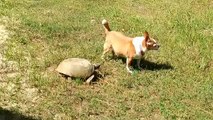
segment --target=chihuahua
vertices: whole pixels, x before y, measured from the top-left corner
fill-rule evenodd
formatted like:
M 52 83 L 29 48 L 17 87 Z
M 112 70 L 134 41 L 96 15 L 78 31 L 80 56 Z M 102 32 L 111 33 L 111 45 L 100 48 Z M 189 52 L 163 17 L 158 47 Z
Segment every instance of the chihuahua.
M 140 70 L 142 70 L 142 68 L 140 66 L 140 62 L 143 56 L 147 50 L 158 50 L 160 46 L 157 43 L 153 38 L 149 37 L 149 35 L 147 31 L 144 32 L 144 36 L 138 37 L 133 37 L 135 38 L 125 36 L 125 35 L 120 32 L 112 31 L 111 30 L 109 26 L 109 23 L 104 19 L 102 22 L 102 24 L 105 30 L 106 38 L 105 40 L 103 53 L 101 57 L 103 60 L 104 58 L 104 56 L 107 52 L 112 51 L 113 56 L 115 55 L 117 56 L 121 56 L 126 57 L 126 68 L 129 73 L 133 73 L 131 69 L 130 71 L 130 66 L 133 59 L 137 59 L 137 65 Z

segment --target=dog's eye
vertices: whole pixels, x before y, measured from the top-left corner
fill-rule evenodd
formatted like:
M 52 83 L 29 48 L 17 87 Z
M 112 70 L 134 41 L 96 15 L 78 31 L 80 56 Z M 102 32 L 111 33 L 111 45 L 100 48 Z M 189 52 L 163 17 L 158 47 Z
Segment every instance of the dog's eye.
M 148 45 L 152 45 L 152 43 L 150 42 L 147 43 Z

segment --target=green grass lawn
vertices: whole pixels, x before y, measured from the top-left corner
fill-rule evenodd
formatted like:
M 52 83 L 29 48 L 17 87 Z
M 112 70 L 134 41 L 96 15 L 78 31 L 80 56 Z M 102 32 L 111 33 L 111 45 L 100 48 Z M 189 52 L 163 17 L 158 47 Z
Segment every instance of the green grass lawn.
M 0 0 L 0 25 L 5 26 L 7 31 L 9 31 L 9 37 L 0 49 L 1 54 L 6 57 L 8 61 L 14 61 L 18 63 L 18 68 L 15 75 L 10 75 L 6 72 L 0 74 L 0 107 L 4 109 L 13 111 L 28 116 L 32 116 L 39 119 L 49 120 L 88 119 L 100 120 L 117 119 L 123 120 L 150 119 L 170 119 L 213 120 L 213 4 L 212 0 L 107 0 L 103 1 L 99 0 Z M 143 72 L 135 70 L 133 75 L 129 75 L 126 70 L 125 65 L 121 59 L 111 59 L 110 54 L 108 59 L 103 64 L 99 70 L 106 76 L 92 85 L 86 85 L 80 80 L 73 80 L 69 81 L 64 79 L 53 70 L 62 60 L 72 57 L 80 57 L 88 59 L 94 63 L 102 63 L 101 57 L 104 40 L 104 31 L 100 21 L 106 18 L 109 22 L 112 30 L 122 31 L 129 36 L 141 36 L 146 29 L 152 37 L 156 38 L 161 45 L 160 51 L 150 51 L 146 54 L 142 63 L 144 70 Z

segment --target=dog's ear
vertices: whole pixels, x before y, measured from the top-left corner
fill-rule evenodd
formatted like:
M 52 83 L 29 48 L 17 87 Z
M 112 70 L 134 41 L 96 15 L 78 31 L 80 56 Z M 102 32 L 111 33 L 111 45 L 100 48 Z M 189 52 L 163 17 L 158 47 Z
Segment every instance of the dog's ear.
M 145 41 L 147 42 L 149 38 L 149 35 L 147 31 L 145 31 L 144 34 Z

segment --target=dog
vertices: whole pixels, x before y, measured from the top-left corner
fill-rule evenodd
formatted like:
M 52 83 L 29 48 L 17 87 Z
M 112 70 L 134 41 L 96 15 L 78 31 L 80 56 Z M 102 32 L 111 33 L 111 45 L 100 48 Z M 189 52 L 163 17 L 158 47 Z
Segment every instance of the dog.
M 133 59 L 137 59 L 137 67 L 141 70 L 140 64 L 141 60 L 144 55 L 146 51 L 151 50 L 158 50 L 160 46 L 161 45 L 157 44 L 156 40 L 150 37 L 147 31 L 144 32 L 144 36 L 132 38 L 132 37 L 125 36 L 123 33 L 114 31 L 111 31 L 108 21 L 104 19 L 102 22 L 102 24 L 105 30 L 106 37 L 105 42 L 103 48 L 103 52 L 101 58 L 104 59 L 105 54 L 110 51 L 112 51 L 113 56 L 119 56 L 126 57 L 126 68 L 129 73 L 134 73 L 132 72 L 134 71 L 130 70 L 130 66 Z

